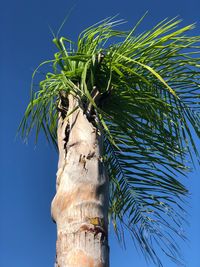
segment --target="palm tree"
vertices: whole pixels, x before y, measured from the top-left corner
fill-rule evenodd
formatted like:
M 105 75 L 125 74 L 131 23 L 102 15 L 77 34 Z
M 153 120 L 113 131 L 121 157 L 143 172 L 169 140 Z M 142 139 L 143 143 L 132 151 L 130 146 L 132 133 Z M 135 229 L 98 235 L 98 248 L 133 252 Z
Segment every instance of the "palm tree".
M 52 217 L 57 225 L 56 267 L 70 267 L 109 266 L 108 225 L 112 224 L 120 242 L 124 243 L 124 231 L 129 233 L 146 257 L 159 266 L 163 266 L 159 257 L 160 250 L 176 262 L 181 261 L 176 236 L 185 238 L 182 226 L 185 219 L 184 198 L 188 192 L 181 179 L 189 169 L 194 156 L 198 158 L 198 151 L 195 145 L 194 136 L 200 137 L 200 119 L 199 114 L 200 60 L 198 56 L 200 36 L 192 36 L 186 33 L 193 29 L 194 25 L 179 27 L 181 20 L 176 18 L 171 20 L 166 19 L 157 24 L 154 28 L 140 34 L 135 34 L 142 18 L 131 31 L 121 31 L 116 28 L 125 21 L 108 18 L 88 28 L 81 33 L 75 43 L 66 38 L 54 36 L 53 41 L 58 50 L 53 59 L 40 64 L 33 74 L 33 79 L 43 65 L 50 65 L 51 70 L 47 72 L 36 91 L 32 90 L 31 100 L 26 110 L 21 125 L 22 136 L 26 139 L 34 126 L 37 140 L 39 133 L 42 129 L 48 141 L 52 141 L 58 149 L 59 155 L 56 188 L 56 194 L 52 202 Z

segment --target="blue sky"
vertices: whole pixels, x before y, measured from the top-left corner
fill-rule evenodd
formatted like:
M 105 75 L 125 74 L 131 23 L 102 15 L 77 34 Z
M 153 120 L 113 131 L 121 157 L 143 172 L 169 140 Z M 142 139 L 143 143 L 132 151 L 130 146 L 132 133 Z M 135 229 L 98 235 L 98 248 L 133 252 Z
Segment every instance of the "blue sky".
M 53 266 L 55 254 L 56 228 L 50 217 L 50 204 L 55 192 L 55 176 L 57 165 L 57 155 L 54 149 L 48 145 L 42 135 L 36 146 L 31 136 L 28 145 L 23 144 L 22 140 L 14 138 L 25 107 L 29 99 L 31 76 L 34 69 L 42 61 L 52 58 L 54 47 L 52 43 L 52 36 L 47 25 L 56 30 L 59 26 L 69 9 L 75 4 L 75 8 L 63 29 L 62 34 L 74 39 L 80 31 L 103 18 L 120 13 L 119 17 L 129 21 L 125 27 L 129 28 L 148 10 L 149 14 L 141 26 L 141 30 L 148 29 L 160 20 L 178 15 L 184 19 L 184 24 L 197 22 L 197 27 L 194 33 L 200 35 L 200 20 L 199 16 L 200 4 L 199 0 L 171 0 L 165 1 L 151 0 L 129 1 L 131 0 L 116 1 L 112 0 L 88 1 L 37 0 L 33 1 L 27 0 L 8 0 L 1 3 L 0 18 L 0 49 L 1 53 L 0 62 L 1 95 L 0 100 L 0 119 L 1 123 L 0 140 L 0 165 L 1 169 L 0 188 L 1 217 L 0 222 L 0 267 L 48 267 Z M 188 245 L 181 244 L 187 267 L 199 267 L 200 211 L 199 205 L 200 201 L 200 180 L 198 176 L 200 166 L 189 176 L 188 184 L 191 192 L 188 207 L 190 226 L 186 228 L 190 241 Z M 111 267 L 130 267 L 134 266 L 141 267 L 151 267 L 154 265 L 146 264 L 141 254 L 137 253 L 131 241 L 127 239 L 127 251 L 121 250 L 112 232 L 110 236 L 111 256 Z M 163 257 L 163 261 L 166 267 L 176 267 L 169 260 Z

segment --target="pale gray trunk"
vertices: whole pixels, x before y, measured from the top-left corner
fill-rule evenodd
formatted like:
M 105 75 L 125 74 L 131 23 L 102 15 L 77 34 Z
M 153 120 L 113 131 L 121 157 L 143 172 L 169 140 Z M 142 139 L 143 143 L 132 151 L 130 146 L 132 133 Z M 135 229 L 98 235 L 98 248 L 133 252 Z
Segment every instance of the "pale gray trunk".
M 90 123 L 80 107 L 72 114 L 64 119 L 60 117 L 58 125 L 58 136 L 59 158 L 57 177 L 57 191 L 52 203 L 52 216 L 57 225 L 57 243 L 56 248 L 57 258 L 55 266 L 58 267 L 109 267 L 108 228 L 108 199 L 109 195 L 108 184 L 108 180 L 102 160 L 102 136 L 99 131 Z M 75 98 L 69 95 L 69 109 L 68 113 L 76 107 L 78 102 Z

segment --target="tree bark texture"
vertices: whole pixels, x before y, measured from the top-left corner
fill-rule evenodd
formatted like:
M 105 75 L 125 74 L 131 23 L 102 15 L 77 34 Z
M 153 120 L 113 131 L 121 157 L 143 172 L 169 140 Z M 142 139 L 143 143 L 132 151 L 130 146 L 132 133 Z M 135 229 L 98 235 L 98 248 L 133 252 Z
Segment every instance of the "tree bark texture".
M 63 118 L 60 116 L 58 124 L 58 136 L 59 158 L 57 176 L 57 190 L 51 208 L 52 216 L 57 225 L 56 263 L 54 267 L 109 267 L 108 228 L 108 200 L 109 196 L 108 179 L 102 160 L 102 137 L 100 132 L 88 120 L 81 107 L 78 107 L 72 114 Z M 74 97 L 68 96 L 69 103 L 68 114 L 78 105 L 78 101 Z

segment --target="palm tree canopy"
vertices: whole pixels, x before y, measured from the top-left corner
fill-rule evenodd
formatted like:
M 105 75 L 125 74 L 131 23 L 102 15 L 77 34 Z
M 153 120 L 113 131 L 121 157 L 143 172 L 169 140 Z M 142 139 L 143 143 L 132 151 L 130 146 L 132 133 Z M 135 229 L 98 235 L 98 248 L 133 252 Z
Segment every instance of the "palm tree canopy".
M 199 47 L 200 36 L 192 36 L 188 33 L 194 28 L 194 24 L 180 28 L 180 20 L 176 18 L 170 20 L 166 19 L 157 24 L 154 28 L 140 34 L 136 34 L 136 30 L 142 19 L 129 31 L 120 31 L 117 27 L 125 21 L 108 18 L 84 30 L 75 42 L 63 37 L 59 38 L 55 36 L 53 40 L 58 50 L 53 59 L 40 64 L 33 74 L 33 79 L 43 65 L 50 65 L 50 71 L 40 83 L 35 92 L 32 88 L 31 100 L 26 110 L 21 125 L 22 136 L 26 138 L 34 126 L 36 130 L 36 141 L 40 130 L 44 131 L 46 138 L 56 144 L 56 134 L 58 114 L 67 115 L 67 106 L 61 103 L 67 99 L 67 95 L 71 94 L 78 98 L 80 104 L 89 120 L 103 131 L 105 144 L 104 153 L 104 161 L 108 169 L 110 180 L 110 219 L 120 240 L 123 241 L 123 233 L 124 229 L 128 230 L 146 256 L 159 266 L 163 266 L 158 256 L 160 249 L 175 262 L 179 262 L 179 252 L 174 233 L 184 239 L 182 225 L 185 215 L 183 207 L 183 196 L 187 195 L 187 190 L 180 180 L 187 172 L 193 155 L 198 156 L 198 152 L 194 140 L 194 136 L 200 137 L 200 121 L 199 110 L 200 66 Z

